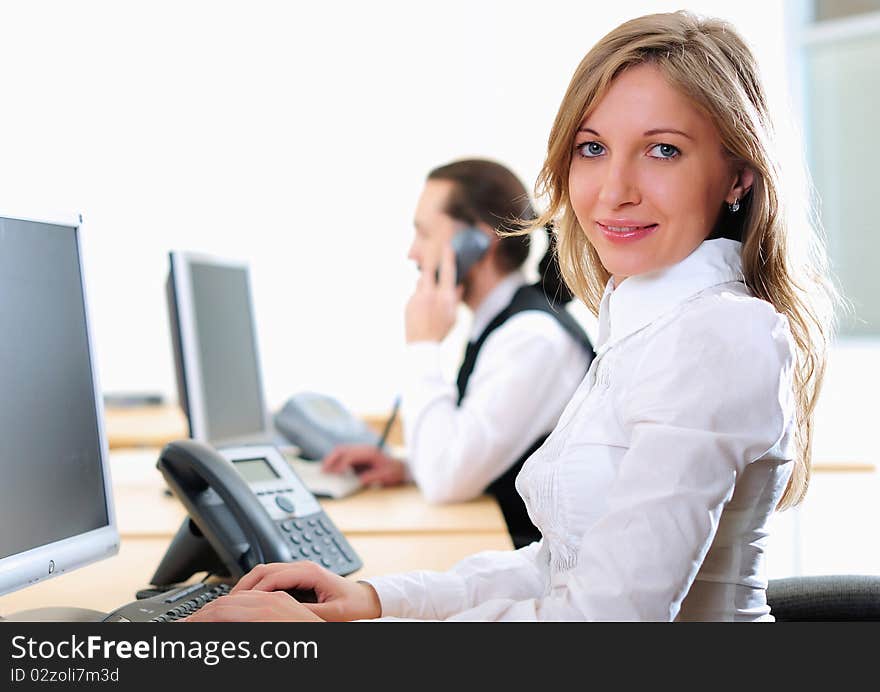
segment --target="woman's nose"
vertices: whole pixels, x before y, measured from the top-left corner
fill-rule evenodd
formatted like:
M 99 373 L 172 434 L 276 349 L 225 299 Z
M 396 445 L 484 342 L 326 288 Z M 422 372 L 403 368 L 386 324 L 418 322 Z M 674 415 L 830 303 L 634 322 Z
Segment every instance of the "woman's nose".
M 631 164 L 625 161 L 611 161 L 606 168 L 599 195 L 599 201 L 609 209 L 617 208 L 627 205 L 634 205 L 640 203 L 640 195 L 635 173 Z

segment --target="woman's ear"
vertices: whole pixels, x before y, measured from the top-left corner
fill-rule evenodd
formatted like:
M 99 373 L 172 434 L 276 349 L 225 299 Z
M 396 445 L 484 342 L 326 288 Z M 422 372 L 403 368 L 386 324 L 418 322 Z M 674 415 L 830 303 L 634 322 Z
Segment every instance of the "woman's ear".
M 725 199 L 728 204 L 732 204 L 736 201 L 742 201 L 753 185 L 755 177 L 755 171 L 749 166 L 744 166 L 738 173 L 733 185 L 730 189 Z

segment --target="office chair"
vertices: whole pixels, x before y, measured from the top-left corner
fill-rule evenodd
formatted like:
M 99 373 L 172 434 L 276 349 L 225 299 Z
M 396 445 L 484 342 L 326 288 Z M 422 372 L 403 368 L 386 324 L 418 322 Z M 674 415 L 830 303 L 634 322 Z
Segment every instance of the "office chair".
M 769 581 L 767 595 L 772 614 L 778 622 L 803 621 L 880 621 L 880 575 L 831 575 L 781 578 Z

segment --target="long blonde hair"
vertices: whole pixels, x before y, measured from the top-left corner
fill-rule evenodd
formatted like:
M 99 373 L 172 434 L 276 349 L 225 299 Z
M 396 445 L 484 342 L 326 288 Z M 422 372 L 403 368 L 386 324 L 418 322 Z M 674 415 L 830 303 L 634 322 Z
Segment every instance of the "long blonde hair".
M 551 222 L 555 224 L 561 274 L 571 290 L 596 314 L 609 275 L 573 214 L 568 192 L 568 178 L 577 128 L 607 91 L 613 79 L 629 66 L 649 62 L 659 68 L 671 84 L 706 112 L 717 127 L 728 156 L 738 165 L 751 167 L 755 174 L 754 184 L 743 202 L 735 235 L 741 240 L 744 281 L 754 296 L 767 301 L 788 318 L 796 349 L 794 380 L 797 431 L 795 467 L 778 508 L 784 509 L 796 505 L 804 497 L 810 477 L 813 415 L 824 374 L 837 294 L 830 280 L 825 251 L 815 223 L 805 223 L 793 237 L 782 203 L 778 163 L 773 152 L 773 131 L 766 98 L 752 53 L 730 24 L 682 12 L 648 15 L 626 22 L 600 40 L 577 67 L 558 112 L 548 141 L 548 153 L 535 190 L 548 201 L 547 211 L 533 223 L 534 229 Z

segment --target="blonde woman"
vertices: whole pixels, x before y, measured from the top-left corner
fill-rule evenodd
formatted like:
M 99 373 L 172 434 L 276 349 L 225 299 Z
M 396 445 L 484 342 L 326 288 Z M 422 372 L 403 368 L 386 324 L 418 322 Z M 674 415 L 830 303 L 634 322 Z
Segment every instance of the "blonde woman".
M 823 374 L 833 292 L 825 280 L 824 257 L 808 228 L 787 224 L 767 105 L 752 53 L 730 25 L 681 13 L 644 16 L 617 27 L 588 53 L 576 71 L 556 117 L 539 186 L 550 202 L 536 226 L 555 220 L 563 276 L 576 295 L 599 314 L 600 331 L 596 359 L 547 442 L 525 463 L 516 485 L 544 539 L 517 551 L 478 553 L 444 573 L 418 572 L 353 583 L 309 564 L 261 566 L 242 579 L 231 595 L 199 611 L 192 620 L 348 620 L 380 617 L 473 620 L 770 620 L 764 563 L 768 521 L 774 510 L 794 505 L 804 496 L 809 478 L 812 416 Z M 276 589 L 314 588 L 320 603 L 301 604 Z M 796 261 L 795 245 L 810 246 Z

